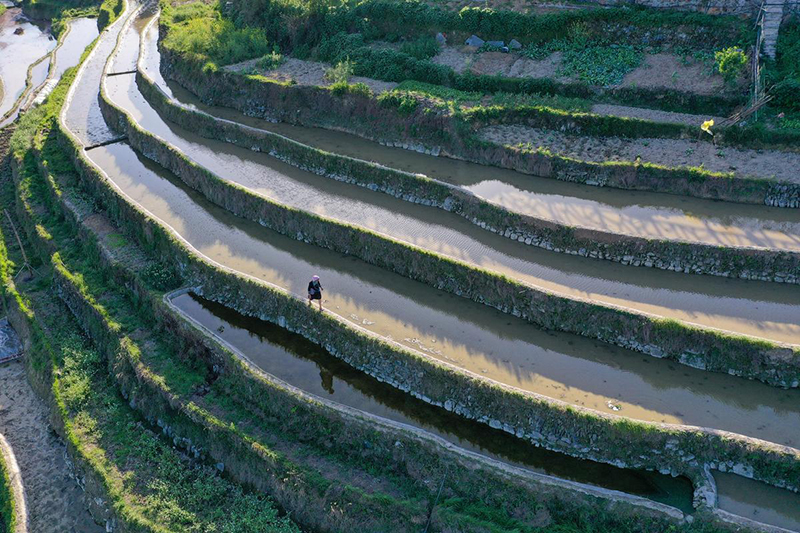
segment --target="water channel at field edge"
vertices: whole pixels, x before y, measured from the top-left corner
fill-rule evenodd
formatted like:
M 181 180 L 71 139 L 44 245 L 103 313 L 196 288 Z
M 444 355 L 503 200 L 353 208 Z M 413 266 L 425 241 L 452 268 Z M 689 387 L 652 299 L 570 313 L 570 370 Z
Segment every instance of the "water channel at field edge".
M 781 527 L 793 531 L 800 531 L 800 495 L 734 474 L 712 471 L 718 492 L 718 505 L 721 509 L 743 517 Z
M 670 387 L 683 387 L 688 382 L 686 372 L 696 372 L 698 393 L 714 390 L 712 397 L 733 408 L 746 410 L 755 407 L 763 397 L 754 390 L 746 401 L 739 401 L 743 387 L 750 385 L 762 385 L 725 376 L 703 373 L 573 336 L 540 331 L 513 318 L 363 264 L 359 261 L 297 242 L 236 218 L 213 206 L 178 183 L 177 179 L 150 162 L 139 157 L 126 145 L 122 143 L 88 151 L 87 155 L 107 171 L 117 185 L 161 219 L 209 257 L 260 277 L 265 273 L 286 283 L 285 287 L 298 294 L 303 291 L 308 271 L 330 269 L 323 277 L 339 288 L 340 283 L 357 289 L 345 298 L 334 296 L 334 300 L 362 306 L 377 308 L 393 311 L 400 306 L 406 314 L 395 326 L 413 328 L 426 323 L 431 317 L 438 322 L 443 311 L 468 330 L 484 324 L 488 312 L 497 316 L 491 328 L 491 335 L 511 335 L 511 340 L 533 331 L 545 352 L 535 352 L 543 362 L 563 351 L 575 350 L 575 358 L 598 359 L 609 366 L 609 371 L 630 371 L 629 362 L 639 360 L 645 373 L 640 379 L 668 395 L 675 393 Z M 88 98 L 88 105 L 73 109 L 72 119 L 78 124 L 87 124 L 87 115 L 95 113 Z M 776 411 L 791 412 L 798 404 L 796 397 L 788 396 L 776 403 L 788 406 Z M 596 385 L 605 380 L 595 374 L 596 368 L 585 368 L 586 382 Z M 705 383 L 707 378 L 733 379 L 727 386 L 719 387 Z M 761 421 L 761 407 L 755 412 L 740 412 L 738 417 Z M 477 330 L 478 337 L 464 337 L 464 346 L 480 345 L 482 338 Z M 483 353 L 488 361 L 507 363 L 493 353 Z M 351 317 L 345 317 L 369 327 L 360 316 Z M 794 421 L 785 422 L 778 420 L 779 425 L 798 427 Z M 412 346 L 428 337 L 410 338 Z M 407 301 L 394 299 L 393 292 L 404 297 Z M 614 356 L 607 359 L 601 355 L 607 350 Z M 655 372 L 650 373 L 651 365 L 661 365 Z M 697 415 L 696 402 L 689 417 Z M 524 351 L 533 348 L 524 344 L 518 347 Z M 267 259 L 280 261 L 275 268 Z M 427 312 L 418 318 L 417 312 L 427 308 Z M 188 215 L 198 212 L 202 214 L 198 219 Z M 764 392 L 777 390 L 767 387 L 757 391 Z M 774 429 L 755 427 L 756 432 Z M 627 378 L 621 390 L 628 389 Z
M 276 133 L 329 152 L 375 162 L 394 168 L 424 175 L 463 187 L 490 201 L 504 206 L 511 210 L 572 226 L 582 226 L 608 232 L 659 239 L 666 239 L 723 246 L 751 247 L 800 251 L 800 211 L 707 200 L 684 196 L 590 186 L 532 176 L 508 170 L 422 154 L 398 148 L 387 147 L 348 133 L 282 123 L 275 123 L 245 115 L 233 109 L 203 104 L 192 94 L 173 81 L 165 81 L 159 72 L 160 58 L 156 49 L 157 29 L 154 25 L 144 39 L 144 69 L 167 93 L 186 106 L 204 111 L 215 116 Z
M 692 512 L 692 486 L 690 480 L 651 472 L 622 469 L 601 463 L 582 460 L 536 447 L 502 431 L 493 429 L 484 424 L 464 419 L 443 409 L 430 405 L 354 369 L 313 343 L 276 325 L 243 315 L 221 305 L 190 294 L 183 294 L 170 300 L 176 307 L 239 350 L 261 369 L 309 393 L 392 420 L 420 428 L 439 436 L 461 447 L 534 471 L 644 497 L 676 507 L 688 513 Z
M 285 204 L 378 231 L 433 251 L 505 274 L 535 286 L 547 288 L 559 293 L 581 297 L 693 323 L 784 342 L 797 342 L 800 337 L 800 287 L 720 278 L 711 276 L 693 276 L 647 268 L 624 267 L 618 264 L 551 252 L 508 240 L 478 228 L 459 216 L 433 208 L 408 203 L 390 196 L 301 171 L 262 153 L 255 153 L 223 142 L 204 139 L 161 119 L 139 93 L 132 76 L 116 76 L 105 80 L 109 97 L 130 113 L 140 125 L 177 147 L 198 163 L 225 178 Z
M 326 307 L 343 318 L 408 346 L 491 379 L 577 405 L 612 413 L 611 405 L 621 409 L 618 414 L 637 419 L 709 426 L 800 448 L 800 390 L 784 390 L 722 374 L 709 373 L 570 334 L 543 331 L 522 320 L 366 264 L 357 259 L 299 242 L 234 216 L 204 199 L 160 167 L 136 154 L 128 145 L 120 143 L 89 150 L 86 155 L 109 174 L 113 182 L 135 201 L 172 228 L 202 254 L 233 269 L 281 286 L 293 294 L 302 294 L 311 271 L 322 276 Z
M 707 373 L 573 335 L 543 331 L 519 319 L 366 264 L 353 258 L 299 242 L 238 218 L 209 203 L 158 166 L 137 156 L 126 144 L 92 149 L 86 154 L 99 165 L 124 192 L 172 228 L 204 255 L 229 267 L 283 287 L 291 293 L 302 294 L 310 272 L 322 275 L 327 308 L 340 316 L 385 337 L 494 380 L 577 405 L 611 413 L 618 407 L 620 415 L 643 420 L 713 427 L 800 448 L 800 390 L 782 390 L 720 374 Z M 109 79 L 133 78 L 127 74 Z

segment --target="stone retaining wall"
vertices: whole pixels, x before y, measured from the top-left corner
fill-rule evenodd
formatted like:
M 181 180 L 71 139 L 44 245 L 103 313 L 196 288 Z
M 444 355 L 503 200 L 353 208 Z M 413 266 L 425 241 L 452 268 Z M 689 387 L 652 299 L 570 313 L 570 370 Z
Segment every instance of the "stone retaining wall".
M 525 151 L 479 140 L 474 132 L 487 122 L 476 123 L 478 113 L 468 113 L 469 119 L 446 111 L 421 105 L 410 116 L 380 103 L 376 97 L 359 94 L 335 94 L 327 88 L 286 84 L 258 77 L 248 77 L 221 69 L 214 72 L 203 72 L 202 66 L 161 46 L 161 70 L 165 78 L 174 80 L 209 104 L 233 108 L 251 116 L 299 125 L 343 130 L 388 145 L 510 169 L 527 174 L 598 186 L 671 193 L 733 202 L 788 207 L 800 207 L 800 185 L 764 179 L 738 177 L 731 173 L 721 174 L 699 169 L 671 168 L 633 162 L 598 163 L 577 160 L 550 153 Z M 537 111 L 527 113 L 526 124 L 546 122 L 552 128 L 565 131 L 584 130 L 592 123 L 602 121 L 605 129 L 623 132 L 635 129 L 641 137 L 648 129 L 671 133 L 667 136 L 684 135 L 684 128 L 619 117 L 600 117 L 585 113 L 576 118 L 567 113 L 546 113 Z M 162 37 L 167 28 L 161 25 Z
M 643 528 L 664 527 L 681 520 L 683 514 L 673 508 L 644 499 L 529 472 L 460 449 L 428 433 L 376 417 L 309 395 L 261 371 L 244 356 L 217 342 L 210 333 L 182 318 L 167 301 L 144 287 L 140 272 L 127 270 L 123 260 L 115 258 L 112 251 L 102 245 L 94 231 L 81 223 L 83 217 L 65 192 L 57 201 L 66 218 L 96 251 L 113 277 L 134 291 L 140 304 L 148 309 L 181 348 L 177 353 L 188 361 L 203 363 L 216 378 L 223 376 L 230 382 L 229 387 L 266 415 L 300 427 L 322 446 L 334 442 L 351 450 L 359 461 L 365 460 L 364 453 L 370 453 L 370 460 L 397 464 L 397 468 L 413 470 L 423 464 L 437 472 L 446 467 L 451 473 L 449 483 L 458 487 L 472 487 L 479 482 L 499 501 L 563 505 L 605 514 L 610 513 L 641 523 Z M 56 290 L 108 360 L 109 369 L 129 402 L 178 446 L 197 456 L 208 454 L 236 479 L 268 492 L 300 522 L 314 526 L 320 531 L 342 531 L 346 520 L 334 527 L 319 521 L 331 504 L 329 493 L 317 494 L 309 487 L 297 487 L 284 482 L 288 475 L 297 478 L 298 472 L 293 465 L 261 448 L 236 429 L 215 419 L 166 390 L 142 362 L 135 349 L 85 292 L 78 279 L 71 275 L 58 258 L 53 258 Z M 349 494 L 366 511 L 375 506 L 364 495 Z M 370 442 L 370 447 L 353 449 L 352 442 Z M 45 244 L 41 244 L 46 257 L 54 250 Z M 332 440 L 332 428 L 336 428 L 336 437 Z M 334 497 L 339 501 L 343 496 L 337 493 Z
M 82 176 L 83 184 L 107 209 L 120 227 L 169 261 L 179 266 L 186 280 L 201 287 L 199 294 L 246 314 L 276 323 L 313 341 L 354 367 L 430 403 L 501 429 L 554 451 L 625 467 L 646 468 L 676 474 L 686 474 L 697 480 L 704 464 L 738 470 L 749 477 L 796 490 L 800 488 L 790 485 L 792 479 L 800 479 L 800 451 L 720 431 L 639 422 L 594 412 L 498 384 L 435 360 L 359 329 L 332 314 L 310 311 L 303 301 L 274 286 L 229 270 L 199 255 L 185 242 L 130 201 L 104 176 L 86 160 L 80 147 L 65 135 L 63 140 Z M 595 317 L 583 324 L 605 322 Z M 283 221 L 294 231 L 293 221 Z M 553 316 L 566 316 L 554 309 Z
M 694 367 L 738 375 L 784 387 L 800 386 L 800 350 L 750 338 L 734 336 L 648 316 L 625 309 L 596 304 L 591 301 L 564 296 L 529 286 L 495 273 L 411 245 L 365 229 L 338 222 L 280 204 L 221 178 L 195 163 L 173 147 L 141 128 L 125 113 L 113 105 L 101 90 L 101 107 L 109 124 L 125 132 L 131 145 L 140 152 L 177 175 L 180 179 L 214 203 L 241 217 L 254 221 L 281 234 L 339 252 L 355 256 L 369 263 L 448 292 L 465 297 L 527 320 L 542 327 L 575 333 L 660 357 L 666 357 Z
M 463 189 L 420 175 L 392 169 L 377 164 L 319 150 L 274 133 L 218 118 L 174 102 L 140 69 L 137 74 L 137 85 L 148 102 L 166 119 L 204 137 L 229 142 L 244 148 L 267 153 L 293 166 L 338 180 L 383 192 L 410 202 L 433 206 L 460 215 L 478 226 L 518 242 L 570 254 L 613 261 L 628 265 L 650 267 L 680 272 L 800 284 L 800 254 L 759 249 L 748 249 L 641 238 L 561 225 L 547 220 L 511 212 L 503 207 L 486 201 Z

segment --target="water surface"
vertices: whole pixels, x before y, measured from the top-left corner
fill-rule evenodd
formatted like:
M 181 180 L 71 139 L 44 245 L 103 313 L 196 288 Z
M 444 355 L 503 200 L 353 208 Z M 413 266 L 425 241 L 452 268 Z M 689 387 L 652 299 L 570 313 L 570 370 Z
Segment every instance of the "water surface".
M 731 473 L 712 471 L 718 490 L 718 507 L 724 510 L 749 519 L 800 532 L 800 494 L 781 489 Z
M 392 420 L 423 429 L 459 446 L 534 471 L 648 498 L 677 507 L 687 513 L 692 513 L 692 486 L 689 480 L 651 472 L 622 469 L 601 463 L 582 460 L 536 447 L 513 436 L 430 405 L 358 371 L 302 337 L 270 323 L 242 315 L 217 303 L 189 294 L 172 298 L 172 303 L 184 313 L 235 347 L 261 369 L 309 393 Z

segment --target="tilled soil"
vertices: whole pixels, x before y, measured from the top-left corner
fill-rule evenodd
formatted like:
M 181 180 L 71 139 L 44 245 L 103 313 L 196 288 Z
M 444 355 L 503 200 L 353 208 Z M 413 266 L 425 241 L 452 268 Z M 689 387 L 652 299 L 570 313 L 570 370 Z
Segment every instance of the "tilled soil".
M 776 151 L 752 150 L 740 150 L 727 147 L 716 147 L 712 143 L 703 141 L 645 138 L 639 139 L 605 138 L 565 134 L 551 130 L 545 130 L 516 125 L 484 127 L 478 135 L 485 140 L 504 145 L 530 144 L 534 147 L 544 147 L 557 154 L 592 162 L 615 161 L 633 161 L 640 157 L 641 161 L 672 167 L 697 167 L 702 165 L 705 169 L 720 172 L 733 172 L 741 176 L 772 177 L 799 184 L 800 154 Z
M 557 71 L 561 63 L 562 52 L 557 52 L 542 60 L 533 60 L 518 54 L 495 52 L 488 52 L 476 53 L 475 47 L 463 46 L 444 46 L 432 60 L 436 64 L 447 66 L 459 73 L 467 71 L 481 75 L 502 75 L 508 77 L 548 78 L 567 79 L 557 77 Z
M 596 114 L 603 115 L 624 117 L 642 119 L 662 123 L 676 123 L 699 127 L 704 122 L 712 118 L 717 125 L 725 119 L 723 117 L 704 115 L 697 115 L 682 113 L 663 111 L 651 109 L 605 104 L 597 104 L 592 106 L 591 111 Z
M 637 87 L 671 89 L 697 94 L 714 94 L 724 89 L 724 81 L 720 75 L 710 72 L 708 65 L 697 62 L 684 65 L 676 55 L 665 53 L 646 55 L 641 65 L 626 75 L 620 85 L 621 87 Z
M 29 516 L 29 532 L 34 533 L 100 533 L 106 529 L 94 523 L 84 504 L 84 493 L 70 476 L 65 456 L 65 447 L 51 429 L 47 419 L 47 409 L 29 385 L 22 359 L 0 365 L 0 429 L 14 451 L 22 476 Z
M 325 72 L 331 66 L 324 63 L 291 58 L 287 58 L 285 62 L 276 69 L 265 71 L 257 68 L 258 59 L 251 60 L 224 67 L 225 69 L 233 71 L 252 70 L 263 76 L 280 81 L 293 81 L 299 85 L 320 86 L 327 86 L 332 84 L 325 77 Z M 394 89 L 399 84 L 392 82 L 387 82 L 370 78 L 354 76 L 350 78 L 349 83 L 363 83 L 367 85 L 377 94 Z

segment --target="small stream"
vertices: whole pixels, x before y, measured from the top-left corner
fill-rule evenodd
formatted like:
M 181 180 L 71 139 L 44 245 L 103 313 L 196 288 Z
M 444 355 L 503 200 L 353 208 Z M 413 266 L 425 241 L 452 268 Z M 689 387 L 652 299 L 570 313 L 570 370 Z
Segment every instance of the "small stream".
M 506 433 L 477 422 L 466 420 L 441 408 L 430 405 L 354 369 L 313 343 L 276 325 L 243 315 L 221 305 L 190 294 L 183 294 L 172 299 L 172 303 L 185 314 L 215 333 L 243 353 L 261 369 L 309 393 L 392 420 L 420 428 L 439 436 L 461 447 L 534 471 L 644 497 L 679 508 L 688 514 L 692 512 L 692 486 L 690 480 L 651 472 L 622 469 L 609 465 L 574 458 L 539 448 Z

